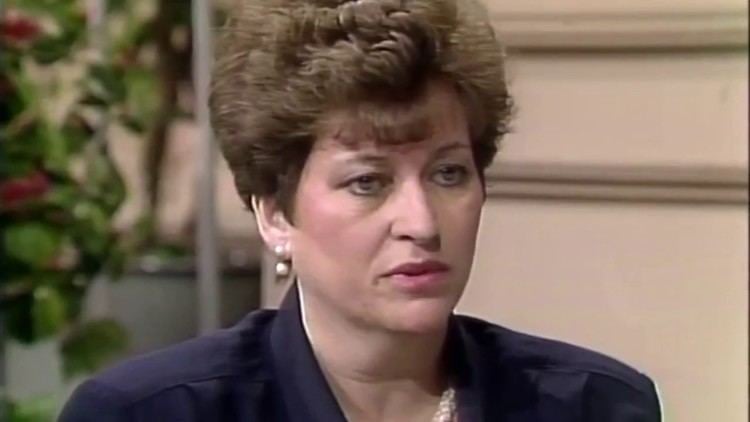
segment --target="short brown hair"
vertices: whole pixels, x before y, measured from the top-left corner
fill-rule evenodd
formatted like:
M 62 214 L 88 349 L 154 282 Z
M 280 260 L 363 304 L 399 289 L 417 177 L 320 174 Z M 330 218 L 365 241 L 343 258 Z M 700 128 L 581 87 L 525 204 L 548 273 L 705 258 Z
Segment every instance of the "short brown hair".
M 452 82 L 466 107 L 475 164 L 482 174 L 494 157 L 499 141 L 506 132 L 512 108 L 505 81 L 503 51 L 487 19 L 487 13 L 476 0 L 236 0 L 220 36 L 213 79 L 210 106 L 214 130 L 234 177 L 240 195 L 248 205 L 252 196 L 275 197 L 287 213 L 303 166 L 315 140 L 321 117 L 326 111 L 349 104 L 374 103 L 385 106 L 408 103 L 416 98 L 430 79 L 439 78 Z

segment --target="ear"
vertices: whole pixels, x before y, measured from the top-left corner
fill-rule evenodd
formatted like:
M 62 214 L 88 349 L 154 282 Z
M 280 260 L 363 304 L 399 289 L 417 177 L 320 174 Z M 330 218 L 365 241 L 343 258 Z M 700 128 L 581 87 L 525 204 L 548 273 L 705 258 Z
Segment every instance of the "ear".
M 280 209 L 276 200 L 271 198 L 260 198 L 253 196 L 251 200 L 259 232 L 269 250 L 274 251 L 276 247 L 282 246 L 288 248 L 289 244 L 291 227 L 282 210 Z

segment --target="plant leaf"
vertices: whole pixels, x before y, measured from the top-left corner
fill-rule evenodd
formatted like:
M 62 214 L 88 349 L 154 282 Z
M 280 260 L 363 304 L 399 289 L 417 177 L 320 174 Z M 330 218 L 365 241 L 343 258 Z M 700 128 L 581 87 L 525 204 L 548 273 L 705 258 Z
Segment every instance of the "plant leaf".
M 66 323 L 66 308 L 65 301 L 58 291 L 48 286 L 40 286 L 35 289 L 33 295 L 32 316 L 34 333 L 36 338 L 42 338 L 49 337 L 58 333 Z
M 103 98 L 113 102 L 120 102 L 124 100 L 127 94 L 127 89 L 120 72 L 113 68 L 102 65 L 95 65 L 90 68 L 89 82 L 88 86 L 96 96 Z
M 42 396 L 20 401 L 11 402 L 8 407 L 9 422 L 52 422 L 59 408 L 60 404 L 56 398 L 52 396 Z
M 76 327 L 64 340 L 61 347 L 63 362 L 63 373 L 67 377 L 94 372 L 126 350 L 128 343 L 128 337 L 124 328 L 114 320 L 98 320 L 85 323 Z
M 5 322 L 9 333 L 12 337 L 25 344 L 30 344 L 44 338 L 57 334 L 67 322 L 67 314 L 65 300 L 58 291 L 49 286 L 40 286 L 35 288 L 32 294 L 27 294 L 9 302 L 5 311 Z
M 62 236 L 56 229 L 51 226 L 38 222 L 31 221 L 19 223 L 6 228 L 3 234 L 3 247 L 6 253 L 12 257 L 20 261 L 35 267 L 39 267 L 43 266 L 52 260 L 56 255 L 62 243 Z

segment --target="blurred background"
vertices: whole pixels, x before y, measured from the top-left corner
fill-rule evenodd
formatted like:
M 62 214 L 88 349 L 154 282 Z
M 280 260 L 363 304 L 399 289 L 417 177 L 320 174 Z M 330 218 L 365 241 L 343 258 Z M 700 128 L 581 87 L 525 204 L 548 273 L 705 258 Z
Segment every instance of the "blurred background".
M 458 309 L 512 328 L 587 346 L 614 356 L 646 372 L 658 382 L 668 421 L 747 421 L 748 410 L 748 4 L 742 0 L 504 1 L 485 0 L 498 34 L 507 47 L 510 87 L 519 108 L 514 125 L 488 175 L 488 193 L 472 281 Z M 253 309 L 275 306 L 286 286 L 274 282 L 272 262 L 263 250 L 251 215 L 236 196 L 230 175 L 212 142 L 205 104 L 215 28 L 227 13 L 226 1 L 155 0 L 0 0 L 0 421 L 51 421 L 72 389 L 90 374 L 129 356 L 143 353 L 231 324 Z

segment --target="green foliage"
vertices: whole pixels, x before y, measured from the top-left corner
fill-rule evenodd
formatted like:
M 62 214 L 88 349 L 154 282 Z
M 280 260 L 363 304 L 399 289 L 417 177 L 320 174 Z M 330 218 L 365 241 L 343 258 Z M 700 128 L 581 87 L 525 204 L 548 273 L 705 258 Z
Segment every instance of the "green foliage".
M 113 280 L 123 272 L 130 253 L 125 237 L 114 228 L 113 219 L 126 197 L 125 185 L 108 151 L 107 128 L 129 118 L 129 109 L 140 107 L 131 98 L 138 96 L 140 102 L 152 100 L 144 90 L 156 91 L 153 84 L 144 88 L 144 81 L 132 89 L 127 75 L 144 71 L 139 66 L 117 57 L 112 51 L 98 49 L 86 16 L 86 0 L 10 0 L 4 2 L 0 17 L 0 175 L 0 310 L 6 331 L 14 340 L 27 344 L 50 338 L 59 340 L 64 372 L 67 377 L 93 372 L 127 348 L 127 333 L 114 320 L 81 321 L 81 313 L 85 295 L 93 279 L 106 271 Z M 0 402 L 6 403 L 4 416 L 14 422 L 52 422 L 60 403 L 47 397 L 16 403 L 0 396 Z M 108 21 L 130 16 L 129 2 L 109 0 Z M 141 129 L 148 126 L 147 119 L 141 115 Z M 118 41 L 119 49 L 126 50 L 126 43 Z
M 57 412 L 59 405 L 58 399 L 52 397 L 44 396 L 18 402 L 8 403 L 7 408 L 8 422 L 52 422 Z
M 83 0 L 10 0 L 5 3 L 0 19 L 0 144 L 0 306 L 7 331 L 15 340 L 29 344 L 46 338 L 65 337 L 62 347 L 65 373 L 70 375 L 94 370 L 126 347 L 126 333 L 113 321 L 81 323 L 80 318 L 83 299 L 92 280 L 104 271 L 114 277 L 122 273 L 129 255 L 123 237 L 113 226 L 113 218 L 126 196 L 125 185 L 108 151 L 107 126 L 117 122 L 132 95 L 126 76 L 130 71 L 125 63 L 106 51 L 95 52 Z M 15 421 L 48 420 L 37 405 L 14 403 L 10 411 Z M 107 19 L 117 19 L 116 13 L 130 13 L 124 2 L 112 1 Z
M 81 322 L 82 302 L 93 279 L 106 272 L 113 280 L 123 272 L 129 258 L 154 231 L 153 208 L 130 233 L 117 233 L 112 220 L 126 197 L 125 185 L 108 151 L 108 128 L 116 125 L 133 131 L 144 141 L 159 145 L 148 151 L 164 151 L 165 133 L 171 119 L 191 114 L 179 101 L 178 88 L 190 81 L 190 1 L 156 0 L 107 0 L 104 21 L 93 36 L 86 12 L 87 0 L 0 0 L 0 167 L 0 311 L 10 337 L 27 344 L 50 338 L 60 338 L 65 376 L 93 372 L 126 348 L 127 334 L 114 320 Z M 11 421 L 51 421 L 51 401 L 44 399 L 26 403 L 13 403 L 10 409 Z M 150 179 L 158 179 L 160 156 L 145 159 L 156 166 L 148 169 Z
M 42 267 L 52 260 L 57 254 L 60 248 L 62 241 L 62 234 L 54 228 L 42 222 L 34 221 L 21 221 L 4 229 L 3 235 L 4 249 L 9 257 L 16 259 L 32 267 Z
M 63 359 L 63 371 L 66 377 L 89 373 L 118 356 L 127 345 L 127 335 L 120 325 L 111 320 L 101 320 L 82 324 L 66 336 L 61 350 Z
M 50 286 L 39 286 L 34 289 L 33 296 L 33 301 L 31 309 L 31 314 L 34 333 L 41 338 L 52 336 L 61 330 L 65 324 L 67 314 L 65 301 L 61 293 L 57 290 Z

